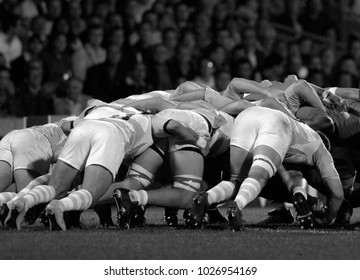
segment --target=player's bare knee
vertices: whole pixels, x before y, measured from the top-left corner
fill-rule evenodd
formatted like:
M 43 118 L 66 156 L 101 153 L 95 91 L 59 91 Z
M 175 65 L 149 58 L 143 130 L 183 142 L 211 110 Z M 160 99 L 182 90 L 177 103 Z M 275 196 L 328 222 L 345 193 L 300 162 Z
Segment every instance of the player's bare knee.
M 143 189 L 149 186 L 151 183 L 153 176 L 153 174 L 143 167 L 141 165 L 133 163 L 129 171 L 128 175 L 129 181 L 130 179 L 132 183 L 136 183 L 136 185 L 140 186 L 140 189 Z

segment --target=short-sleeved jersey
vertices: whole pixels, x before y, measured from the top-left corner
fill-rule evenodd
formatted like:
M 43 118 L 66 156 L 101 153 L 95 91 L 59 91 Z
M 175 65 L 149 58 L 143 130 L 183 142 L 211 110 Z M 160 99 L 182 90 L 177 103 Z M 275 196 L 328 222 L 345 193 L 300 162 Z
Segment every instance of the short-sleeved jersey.
M 215 133 L 211 139 L 209 145 L 210 146 L 209 157 L 216 157 L 224 153 L 230 146 L 230 141 L 234 122 L 234 118 L 228 114 L 224 112 L 219 111 L 219 114 L 226 120 Z
M 311 107 L 307 106 L 303 106 L 297 111 L 296 116 L 300 119 L 313 119 L 319 117 L 325 117 L 329 116 L 335 124 L 337 129 L 338 135 L 341 139 L 346 139 L 360 132 L 360 119 L 358 116 L 348 113 L 341 112 L 331 109 L 326 108 L 326 113 L 316 108 Z
M 125 158 L 132 158 L 140 154 L 152 145 L 153 141 L 151 133 L 151 117 L 148 115 L 137 114 L 130 113 L 134 111 L 130 108 L 123 109 L 119 106 L 120 107 L 105 106 L 101 106 L 94 109 L 86 115 L 85 119 L 95 119 L 112 123 L 124 132 L 124 134 L 127 138 L 125 140 Z
M 319 135 L 307 125 L 291 118 L 279 111 L 261 107 L 252 107 L 245 110 L 238 116 L 242 115 L 241 119 L 246 119 L 251 120 L 252 124 L 251 126 L 247 126 L 248 134 L 252 135 L 250 130 L 254 131 L 255 138 L 254 142 L 260 142 L 266 145 L 269 141 L 265 140 L 268 134 L 270 138 L 274 133 L 275 128 L 277 133 L 280 137 L 273 137 L 268 139 L 274 139 L 271 144 L 275 151 L 281 151 L 286 148 L 284 162 L 303 164 L 314 166 L 318 169 L 323 178 L 334 177 L 339 176 L 334 166 L 333 160 L 329 152 L 328 152 Z M 284 143 L 280 140 L 290 137 L 290 141 L 287 141 L 289 147 L 283 147 Z M 237 137 L 247 137 L 247 135 L 242 136 L 239 133 Z M 236 125 L 237 119 L 234 125 L 234 130 L 237 130 Z M 265 139 L 256 139 L 260 137 L 259 136 Z
M 59 122 L 56 123 L 51 123 L 40 126 L 36 126 L 32 127 L 31 128 L 43 134 L 48 140 L 51 146 L 51 148 L 53 152 L 53 161 L 54 163 L 57 159 L 66 141 L 67 137 L 62 130 Z

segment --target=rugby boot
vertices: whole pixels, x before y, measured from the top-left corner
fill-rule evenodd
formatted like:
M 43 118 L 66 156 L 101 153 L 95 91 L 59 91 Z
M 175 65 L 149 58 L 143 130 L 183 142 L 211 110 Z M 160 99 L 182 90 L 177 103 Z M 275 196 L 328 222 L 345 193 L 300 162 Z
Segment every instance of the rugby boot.
M 352 228 L 351 227 L 350 222 L 351 217 L 353 213 L 353 208 L 351 204 L 348 200 L 344 200 L 340 208 L 337 213 L 337 216 L 334 223 L 334 226 L 342 227 L 346 229 Z
M 137 202 L 132 202 L 131 209 L 131 218 L 130 227 L 141 227 L 145 226 L 146 221 L 145 214 L 145 209 Z
M 12 228 L 16 228 L 21 231 L 21 225 L 24 220 L 26 212 L 28 211 L 28 209 L 23 198 L 19 198 L 14 202 L 8 215 L 5 221 L 5 227 Z
M 190 209 L 186 212 L 186 216 L 184 216 L 186 226 L 190 228 L 201 228 L 202 226 L 205 215 L 209 207 L 209 204 L 207 200 L 207 193 L 201 192 L 203 193 L 199 193 L 193 200 L 193 203 Z
M 118 226 L 122 229 L 129 229 L 131 224 L 131 211 L 132 203 L 129 196 L 129 190 L 120 188 L 118 188 L 114 190 L 114 192 L 113 197 L 115 201 L 117 208 L 117 216 Z
M 205 215 L 204 219 L 204 223 L 207 224 L 227 224 L 227 220 L 220 212 L 218 208 L 213 208 L 215 209 L 208 209 Z
M 58 230 L 66 231 L 66 224 L 64 218 L 64 213 L 61 209 L 59 205 L 59 200 L 53 200 L 46 206 L 45 210 L 45 214 L 48 219 L 49 223 L 49 227 L 50 231 L 60 231 Z
M 281 209 L 274 209 L 268 212 L 268 217 L 262 221 L 261 221 L 257 224 L 262 225 L 278 225 L 291 224 L 294 222 L 294 218 L 290 210 L 284 207 L 279 208 Z
M 293 196 L 293 202 L 297 215 L 296 219 L 300 222 L 300 225 L 301 229 L 306 229 L 313 228 L 314 226 L 314 220 L 312 212 L 304 195 L 300 193 L 295 193 Z
M 95 207 L 94 210 L 99 217 L 99 221 L 101 226 L 104 227 L 110 227 L 115 226 L 115 225 L 112 219 L 112 210 L 110 206 L 104 206 L 102 207 Z
M 242 216 L 242 212 L 237 205 L 235 201 L 234 201 L 229 204 L 227 212 L 227 216 L 230 228 L 233 231 L 240 231 L 244 230 L 244 222 Z
M 70 211 L 64 212 L 64 217 L 65 223 L 67 228 L 82 228 L 83 226 L 82 222 L 81 221 L 81 215 L 83 211 L 75 210 Z
M 5 221 L 9 213 L 9 209 L 6 203 L 3 203 L 0 207 L 0 221 L 3 227 L 4 225 L 5 227 Z
M 178 209 L 176 208 L 166 207 L 165 210 L 165 216 L 164 216 L 166 224 L 171 227 L 177 227 L 178 225 Z
M 36 205 L 28 210 L 26 213 L 25 218 L 24 218 L 28 225 L 30 225 L 34 224 L 37 219 L 38 219 L 40 215 L 44 210 L 47 204 L 48 203 L 42 203 L 37 205 Z

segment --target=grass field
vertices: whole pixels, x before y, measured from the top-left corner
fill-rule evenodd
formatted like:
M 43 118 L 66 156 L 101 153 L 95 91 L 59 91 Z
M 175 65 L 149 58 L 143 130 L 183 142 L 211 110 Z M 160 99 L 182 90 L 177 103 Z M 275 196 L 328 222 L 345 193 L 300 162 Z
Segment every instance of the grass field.
M 191 230 L 183 227 L 182 210 L 179 214 L 179 228 L 173 229 L 165 226 L 163 220 L 163 209 L 157 208 L 151 208 L 147 210 L 147 226 L 143 228 L 131 229 L 127 231 L 120 230 L 116 227 L 105 229 L 97 227 L 97 217 L 93 211 L 89 210 L 82 214 L 82 222 L 87 226 L 82 229 L 73 229 L 66 232 L 51 232 L 37 223 L 20 231 L 0 229 L 0 260 L 21 260 L 25 259 L 40 260 L 56 260 L 60 259 L 69 260 L 77 259 L 88 260 L 101 260 L 120 259 L 135 260 L 139 259 L 186 260 L 236 259 L 241 260 L 251 259 L 258 260 L 272 259 L 277 260 L 289 259 L 294 260 L 327 260 L 332 259 L 355 260 L 360 259 L 360 227 L 352 230 L 329 229 L 317 230 L 301 230 L 295 225 L 285 227 L 269 228 L 256 227 L 254 224 L 264 218 L 269 208 L 261 208 L 249 207 L 244 210 L 244 218 L 249 225 L 244 232 L 232 232 L 228 229 L 220 226 L 209 226 L 205 228 Z M 352 221 L 357 223 L 360 219 L 360 211 L 356 209 Z

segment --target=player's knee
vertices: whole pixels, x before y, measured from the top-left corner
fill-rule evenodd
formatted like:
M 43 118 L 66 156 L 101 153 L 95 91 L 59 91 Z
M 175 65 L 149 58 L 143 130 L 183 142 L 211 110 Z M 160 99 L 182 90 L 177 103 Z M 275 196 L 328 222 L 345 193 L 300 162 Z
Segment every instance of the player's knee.
M 173 184 L 174 188 L 181 189 L 191 192 L 195 193 L 199 191 L 201 184 L 202 179 L 201 177 L 185 175 L 181 176 L 182 175 L 178 176 L 175 176 L 174 178 L 174 182 Z
M 144 188 L 148 187 L 151 183 L 153 176 L 154 175 L 143 167 L 137 164 L 133 163 L 129 170 L 128 177 L 137 182 Z
M 265 178 L 270 178 L 276 173 L 277 169 L 275 164 L 272 159 L 264 155 L 256 155 L 254 157 L 250 172 L 252 172 L 256 173 L 258 177 Z

